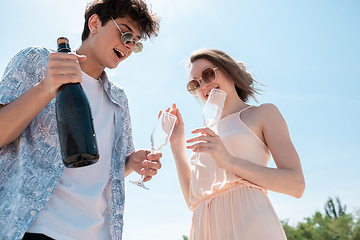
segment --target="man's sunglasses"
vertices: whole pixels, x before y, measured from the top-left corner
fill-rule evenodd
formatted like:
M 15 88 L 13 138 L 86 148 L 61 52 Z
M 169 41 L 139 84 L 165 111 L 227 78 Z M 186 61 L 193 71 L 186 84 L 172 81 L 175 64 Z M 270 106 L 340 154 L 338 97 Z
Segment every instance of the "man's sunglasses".
M 193 79 L 189 81 L 187 85 L 187 89 L 191 94 L 196 95 L 197 95 L 197 90 L 201 85 L 200 79 L 201 81 L 202 79 L 205 84 L 210 84 L 216 81 L 217 76 L 215 70 L 219 68 L 217 67 L 214 68 L 208 67 L 202 71 L 201 76 L 199 79 Z
M 133 52 L 136 53 L 137 53 L 141 52 L 143 48 L 143 44 L 141 42 L 135 41 L 135 37 L 134 36 L 131 32 L 127 32 L 125 33 L 120 29 L 118 25 L 112 17 L 111 16 L 112 21 L 113 21 L 120 32 L 121 34 L 121 41 L 125 44 L 129 44 L 133 43 L 134 44 L 134 48 Z

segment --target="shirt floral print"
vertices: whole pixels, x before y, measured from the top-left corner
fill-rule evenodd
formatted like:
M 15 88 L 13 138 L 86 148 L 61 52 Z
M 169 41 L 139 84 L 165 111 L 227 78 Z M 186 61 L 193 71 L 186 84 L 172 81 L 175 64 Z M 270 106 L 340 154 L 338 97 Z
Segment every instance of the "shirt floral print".
M 5 240 L 21 239 L 30 225 L 35 219 L 53 193 L 65 168 L 62 162 L 57 129 L 55 106 L 56 99 L 53 99 L 31 122 L 24 131 L 16 140 L 0 149 L 0 239 Z M 125 159 L 126 155 L 134 151 L 130 118 L 127 98 L 122 88 L 109 81 L 104 71 L 101 78 L 105 91 L 111 100 L 115 111 L 115 144 L 112 156 L 110 178 L 109 183 L 106 188 L 109 204 L 109 216 L 110 234 L 112 239 L 122 239 L 125 192 L 124 177 Z M 49 55 L 53 50 L 40 47 L 31 47 L 21 51 L 11 60 L 6 68 L 0 84 L 0 104 L 4 105 L 13 101 L 42 79 L 46 70 Z

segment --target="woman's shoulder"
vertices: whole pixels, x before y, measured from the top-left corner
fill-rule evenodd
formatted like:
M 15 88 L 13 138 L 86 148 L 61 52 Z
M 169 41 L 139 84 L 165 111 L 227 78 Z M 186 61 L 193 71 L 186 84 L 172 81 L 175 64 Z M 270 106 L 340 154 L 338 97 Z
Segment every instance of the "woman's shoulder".
M 272 103 L 264 103 L 260 105 L 257 105 L 259 106 L 254 105 L 250 107 L 250 110 L 259 114 L 269 114 L 279 112 L 279 110 L 276 105 L 275 105 Z
M 272 103 L 264 103 L 258 106 L 254 106 L 249 110 L 251 111 L 253 116 L 257 118 L 258 120 L 262 120 L 268 122 L 272 120 L 277 120 L 279 117 L 282 118 L 282 116 L 277 106 Z
M 286 126 L 286 122 L 283 116 L 277 106 L 271 103 L 264 103 L 257 107 L 256 108 L 256 112 L 257 110 L 256 116 L 263 129 L 276 129 L 273 127 L 278 126 L 276 127 L 282 126 Z
M 275 104 L 271 103 L 264 103 L 260 105 L 255 108 L 259 110 L 257 111 L 268 113 L 274 112 L 278 112 L 279 110 Z

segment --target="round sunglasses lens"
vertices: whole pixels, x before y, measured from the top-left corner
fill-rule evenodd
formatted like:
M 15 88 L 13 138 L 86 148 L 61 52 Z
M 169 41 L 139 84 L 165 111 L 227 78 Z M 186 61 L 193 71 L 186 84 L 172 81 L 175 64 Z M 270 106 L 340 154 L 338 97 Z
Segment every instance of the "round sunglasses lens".
M 216 77 L 215 71 L 211 68 L 207 68 L 203 70 L 202 74 L 202 78 L 205 83 L 209 84 L 215 81 Z
M 121 36 L 122 43 L 123 42 L 125 44 L 129 44 L 133 42 L 133 34 L 129 32 L 125 33 Z
M 141 52 L 143 48 L 143 44 L 139 42 L 138 42 L 134 44 L 134 48 L 133 52 L 136 53 L 137 53 Z
M 198 82 L 196 80 L 192 80 L 187 84 L 187 88 L 190 93 L 194 95 L 196 95 L 196 89 L 200 86 Z

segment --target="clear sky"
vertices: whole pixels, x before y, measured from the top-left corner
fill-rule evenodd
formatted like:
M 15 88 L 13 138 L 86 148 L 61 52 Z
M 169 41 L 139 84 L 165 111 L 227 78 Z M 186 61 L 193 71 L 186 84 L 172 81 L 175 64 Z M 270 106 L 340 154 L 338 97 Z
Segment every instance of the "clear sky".
M 264 0 L 147 0 L 162 19 L 159 37 L 145 43 L 143 52 L 130 57 L 115 70 L 108 71 L 111 80 L 124 88 L 129 98 L 135 148 L 149 148 L 151 132 L 156 122 L 158 112 L 176 102 L 182 114 L 186 125 L 187 137 L 191 137 L 190 130 L 202 125 L 201 114 L 202 108 L 186 90 L 187 74 L 186 61 L 192 51 L 202 48 L 216 48 L 226 52 L 236 59 L 245 62 L 255 79 L 266 86 L 262 86 L 263 94 L 258 97 L 258 103 L 251 101 L 251 105 L 272 102 L 279 108 L 287 122 L 293 142 L 300 156 L 306 181 L 306 190 L 301 200 L 271 191 L 268 195 L 280 219 L 287 220 L 292 224 L 311 216 L 317 211 L 324 213 L 324 205 L 329 197 L 340 197 L 349 214 L 360 208 L 360 146 L 359 134 L 360 104 L 359 92 L 360 88 L 360 0 L 330 0 L 306 1 Z M 13 0 L 0 2 L 0 44 L 1 48 L 0 71 L 3 72 L 8 61 L 21 49 L 30 46 L 44 46 L 55 49 L 58 36 L 67 36 L 73 49 L 78 48 L 83 25 L 83 14 L 87 0 L 65 0 L 61 1 L 47 0 Z M 162 167 L 157 176 L 146 185 L 152 190 L 147 191 L 127 182 L 139 178 L 138 174 L 130 174 L 126 180 L 126 197 L 124 239 L 129 240 L 176 240 L 189 233 L 192 214 L 187 208 L 178 183 L 176 170 L 169 146 L 163 149 Z M 275 167 L 273 162 L 268 166 Z

